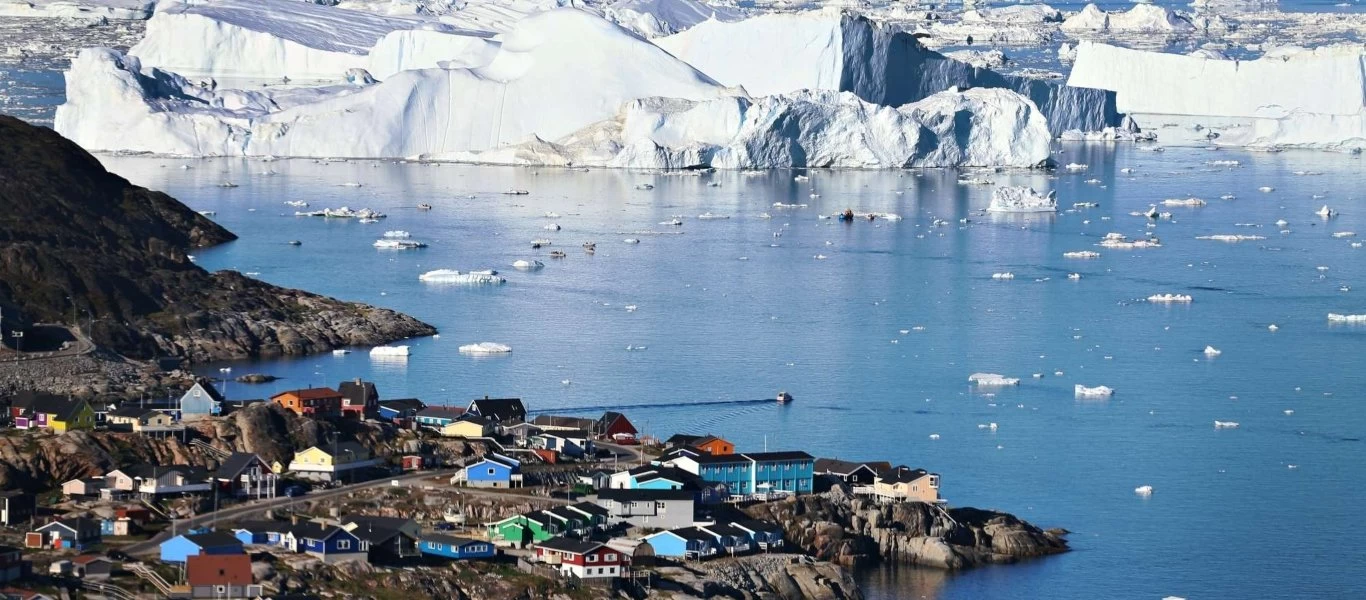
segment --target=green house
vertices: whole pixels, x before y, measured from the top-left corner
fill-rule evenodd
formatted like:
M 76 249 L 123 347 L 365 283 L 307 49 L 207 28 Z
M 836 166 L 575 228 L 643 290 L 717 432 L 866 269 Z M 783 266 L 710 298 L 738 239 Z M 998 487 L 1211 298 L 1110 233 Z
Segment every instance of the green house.
M 554 537 L 559 533 L 553 519 L 539 511 L 511 517 L 488 525 L 488 536 L 490 540 L 509 542 L 517 546 L 524 546 L 544 541 Z

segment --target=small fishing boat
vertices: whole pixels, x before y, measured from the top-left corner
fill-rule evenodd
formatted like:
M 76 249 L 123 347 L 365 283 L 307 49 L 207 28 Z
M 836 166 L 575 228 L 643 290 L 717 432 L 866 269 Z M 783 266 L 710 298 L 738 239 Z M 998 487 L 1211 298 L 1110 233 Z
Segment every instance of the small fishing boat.
M 557 251 L 553 251 L 549 254 L 550 258 L 558 259 L 565 258 L 566 254 L 562 251 L 555 250 Z
M 839 220 L 845 222 L 852 222 L 855 216 L 852 209 L 847 209 L 839 216 Z
M 418 205 L 418 209 L 421 210 L 432 210 L 432 205 L 427 203 L 422 203 Z
M 776 400 L 778 404 L 785 404 L 793 402 L 794 398 L 788 393 L 784 391 L 780 391 L 777 396 Z
M 302 242 L 298 240 L 292 240 L 288 242 L 287 241 L 288 245 L 295 246 L 301 246 Z

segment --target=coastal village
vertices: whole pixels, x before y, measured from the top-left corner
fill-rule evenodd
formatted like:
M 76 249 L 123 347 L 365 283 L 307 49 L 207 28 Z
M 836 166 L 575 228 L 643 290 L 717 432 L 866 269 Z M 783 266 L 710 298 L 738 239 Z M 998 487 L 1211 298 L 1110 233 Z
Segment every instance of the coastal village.
M 834 490 L 877 504 L 919 503 L 943 512 L 939 474 L 909 466 L 814 457 L 798 448 L 756 452 L 725 440 L 723 432 L 681 432 L 658 438 L 639 431 L 628 415 L 610 410 L 594 417 L 546 413 L 515 398 L 476 398 L 463 405 L 430 405 L 416 398 L 382 399 L 374 384 L 356 379 L 330 387 L 289 390 L 261 400 L 227 400 L 211 381 L 200 380 L 172 401 L 107 404 L 37 392 L 21 392 L 1 399 L 9 436 L 43 437 L 105 431 L 110 435 L 167 438 L 207 456 L 207 464 L 129 464 L 62 482 L 57 490 L 12 490 L 0 495 L 0 519 L 8 545 L 0 548 L 0 583 L 7 598 L 58 598 L 72 591 L 111 598 L 254 598 L 309 591 L 302 578 L 281 573 L 325 569 L 372 572 L 453 569 L 495 570 L 601 595 L 640 597 L 667 587 L 671 568 L 752 555 L 799 562 L 804 550 L 791 544 L 783 524 L 755 517 L 745 508 Z M 301 420 L 391 427 L 410 437 L 410 452 L 386 453 L 336 432 L 323 443 L 296 450 L 288 460 L 272 460 L 254 453 L 222 450 L 205 436 L 214 422 L 248 410 L 271 411 Z M 423 451 L 430 443 L 461 443 L 459 455 Z M 383 597 L 383 590 L 368 590 L 361 596 Z M 701 588 L 679 590 L 707 597 Z M 372 499 L 365 507 L 347 500 Z

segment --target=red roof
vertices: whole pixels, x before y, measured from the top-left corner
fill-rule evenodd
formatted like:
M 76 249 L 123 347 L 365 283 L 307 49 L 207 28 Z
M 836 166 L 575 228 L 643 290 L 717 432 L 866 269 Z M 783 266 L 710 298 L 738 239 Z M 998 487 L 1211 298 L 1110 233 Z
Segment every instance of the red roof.
M 201 554 L 187 557 L 187 581 L 191 586 L 212 585 L 249 585 L 253 583 L 250 556 L 243 554 L 209 555 Z
M 293 395 L 302 400 L 314 399 L 337 398 L 341 397 L 341 393 L 328 387 L 322 387 L 318 388 L 312 388 L 292 390 L 280 393 L 272 398 L 276 398 L 286 395 Z

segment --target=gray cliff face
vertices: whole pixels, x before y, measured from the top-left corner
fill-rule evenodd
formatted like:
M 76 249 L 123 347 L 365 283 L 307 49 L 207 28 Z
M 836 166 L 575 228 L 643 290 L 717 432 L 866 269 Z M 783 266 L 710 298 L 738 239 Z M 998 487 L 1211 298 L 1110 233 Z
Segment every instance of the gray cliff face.
M 818 558 L 851 567 L 883 561 L 948 569 L 961 569 L 990 564 L 1010 563 L 1021 559 L 1067 552 L 1068 546 L 1060 531 L 1046 531 L 1006 513 L 970 508 L 942 508 L 923 503 L 880 504 L 834 492 L 756 505 L 745 510 L 755 517 L 773 520 L 783 525 L 789 542 Z
M 681 598 L 730 598 L 740 600 L 862 600 L 863 595 L 849 570 L 833 563 L 818 561 L 806 556 L 786 554 L 762 554 L 731 558 L 722 558 L 695 565 L 688 565 L 676 573 L 670 572 L 666 576 L 684 589 L 680 590 L 668 590 L 667 597 L 677 600 Z

